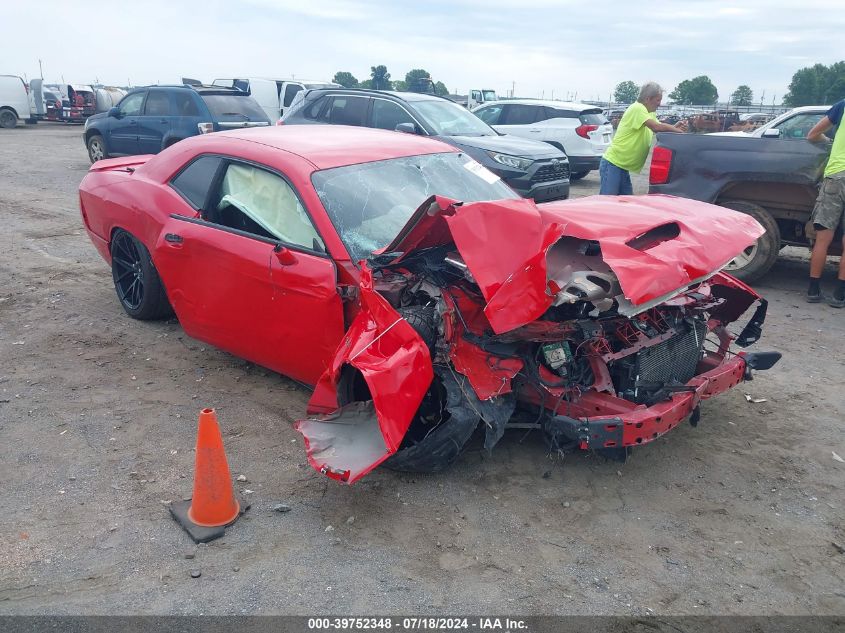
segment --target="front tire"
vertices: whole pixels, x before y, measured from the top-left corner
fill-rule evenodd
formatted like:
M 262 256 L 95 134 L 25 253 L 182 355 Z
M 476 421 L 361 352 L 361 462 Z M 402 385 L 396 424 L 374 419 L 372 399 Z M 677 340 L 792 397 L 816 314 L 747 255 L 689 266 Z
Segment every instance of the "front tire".
M 117 230 L 113 235 L 111 247 L 113 281 L 118 298 L 123 308 L 130 317 L 140 320 L 152 320 L 164 318 L 172 314 L 172 310 L 158 274 L 152 262 L 150 253 L 142 243 L 129 233 L 123 230 Z
M 589 174 L 591 170 L 581 170 L 583 171 L 573 172 L 570 175 L 570 181 L 574 181 L 581 180 Z
M 781 246 L 781 239 L 779 227 L 769 212 L 761 206 L 751 202 L 740 200 L 725 200 L 717 203 L 721 206 L 735 210 L 749 215 L 758 221 L 765 229 L 765 233 L 751 246 L 746 249 L 725 267 L 725 271 L 745 282 L 753 282 L 765 275 L 774 264 L 777 259 Z
M 16 115 L 12 110 L 5 109 L 0 112 L 0 127 L 7 129 L 11 129 L 17 126 L 18 119 Z
M 103 137 L 99 135 L 92 135 L 88 140 L 86 145 L 88 150 L 89 158 L 92 164 L 100 160 L 108 158 L 108 155 Z
M 414 418 L 398 451 L 382 463 L 391 470 L 419 473 L 441 472 L 457 460 L 482 418 L 473 409 L 463 403 L 464 395 L 453 371 L 436 371 L 431 387 Z

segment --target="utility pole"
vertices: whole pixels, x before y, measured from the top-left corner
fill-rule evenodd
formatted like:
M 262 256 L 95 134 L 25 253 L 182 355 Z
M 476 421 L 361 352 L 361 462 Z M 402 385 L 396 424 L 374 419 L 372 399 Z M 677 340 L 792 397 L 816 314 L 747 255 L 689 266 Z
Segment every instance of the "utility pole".
M 511 98 L 514 98 L 515 96 L 515 81 L 512 81 L 512 87 L 511 94 Z
M 42 59 L 39 58 L 38 60 L 39 66 L 39 71 L 41 79 L 43 80 L 43 74 L 42 63 Z

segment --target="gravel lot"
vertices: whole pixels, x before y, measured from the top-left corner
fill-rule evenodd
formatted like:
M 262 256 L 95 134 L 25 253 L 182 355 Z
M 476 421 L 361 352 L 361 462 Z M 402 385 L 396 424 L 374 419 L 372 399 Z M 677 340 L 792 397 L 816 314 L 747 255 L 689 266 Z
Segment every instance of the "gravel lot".
M 0 414 L 2 505 L 0 520 L 0 613 L 78 614 L 405 613 L 414 612 L 546 614 L 845 614 L 845 528 L 843 522 L 845 467 L 832 453 L 845 457 L 845 325 L 845 310 L 804 303 L 806 252 L 789 251 L 759 286 L 771 303 L 761 348 L 782 351 L 783 362 L 744 386 L 703 405 L 699 428 L 683 425 L 620 464 L 583 454 L 550 457 L 537 434 L 510 433 L 487 459 L 476 443 L 454 468 L 434 476 L 408 476 L 381 469 L 349 488 L 318 475 L 306 464 L 301 439 L 291 423 L 303 414 L 309 392 L 291 381 L 186 337 L 176 322 L 141 323 L 127 318 L 115 298 L 110 272 L 84 234 L 77 206 L 77 186 L 89 166 L 79 127 L 43 124 L 0 132 Z M 253 507 L 217 542 L 197 547 L 170 517 L 164 502 L 190 495 L 197 413 L 206 406 L 217 408 L 233 476 L 245 474 Z M 573 186 L 573 197 L 597 192 L 596 172 Z M 272 510 L 279 502 L 293 507 L 286 515 Z M 634 185 L 640 194 L 647 188 L 642 176 Z M 744 392 L 766 402 L 748 403 Z

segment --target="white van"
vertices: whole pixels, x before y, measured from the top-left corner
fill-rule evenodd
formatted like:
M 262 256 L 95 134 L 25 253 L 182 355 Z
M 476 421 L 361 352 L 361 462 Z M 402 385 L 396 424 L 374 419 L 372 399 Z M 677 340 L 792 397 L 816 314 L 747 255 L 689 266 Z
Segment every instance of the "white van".
M 298 79 L 243 78 L 232 78 L 230 79 L 214 79 L 213 85 L 237 88 L 251 95 L 259 104 L 266 113 L 271 121 L 279 119 L 291 104 L 296 94 L 304 89 L 327 88 L 339 88 L 343 86 L 327 81 L 317 81 Z
M 0 128 L 14 128 L 20 119 L 31 123 L 36 121 L 28 93 L 28 88 L 22 77 L 11 75 L 0 75 Z

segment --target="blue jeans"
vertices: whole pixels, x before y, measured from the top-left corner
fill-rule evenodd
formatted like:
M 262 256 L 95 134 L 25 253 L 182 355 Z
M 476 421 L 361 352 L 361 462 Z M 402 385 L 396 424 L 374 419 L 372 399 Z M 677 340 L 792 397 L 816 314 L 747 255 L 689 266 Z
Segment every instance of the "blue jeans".
M 600 183 L 600 195 L 633 195 L 633 188 L 629 172 L 618 167 L 604 158 L 602 158 L 599 165 Z

